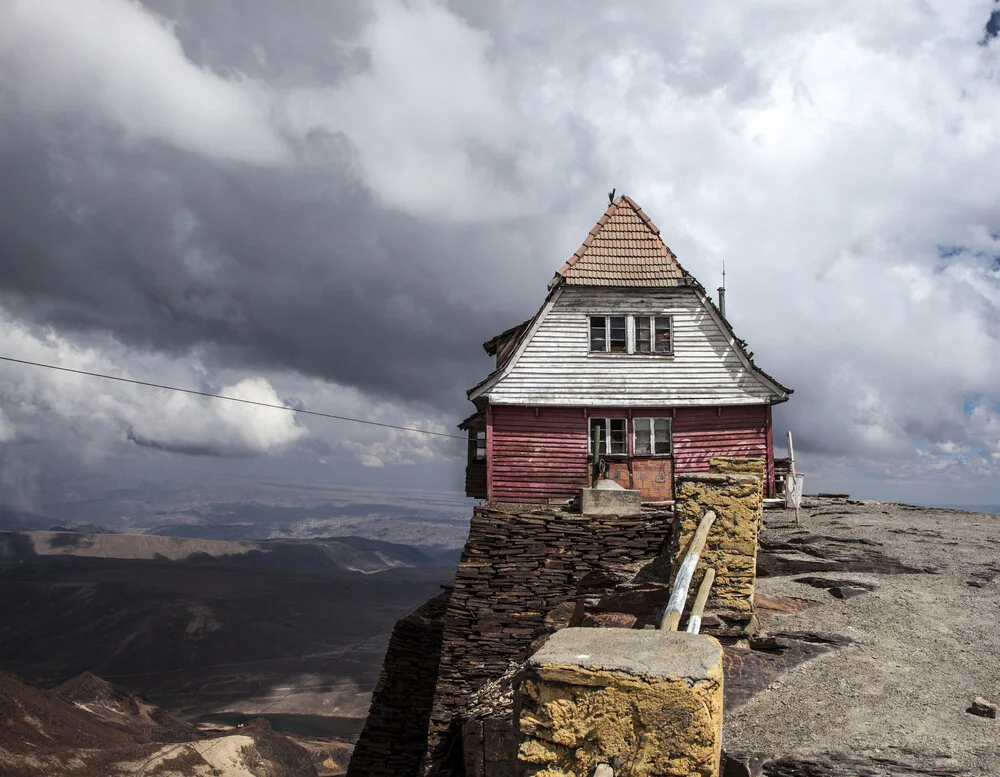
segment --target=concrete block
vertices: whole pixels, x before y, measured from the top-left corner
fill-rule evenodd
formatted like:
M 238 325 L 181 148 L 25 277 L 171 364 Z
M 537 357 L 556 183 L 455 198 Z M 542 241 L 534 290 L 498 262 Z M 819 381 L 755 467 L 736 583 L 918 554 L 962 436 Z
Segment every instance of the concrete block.
M 642 496 L 640 491 L 619 488 L 583 488 L 581 499 L 581 514 L 586 515 L 630 515 L 642 513 Z
M 519 752 L 520 770 L 527 775 L 589 777 L 599 763 L 609 763 L 620 777 L 700 775 L 706 777 L 718 776 L 721 752 L 723 692 L 722 651 L 718 641 L 705 635 L 658 631 L 572 628 L 557 632 L 529 661 L 518 699 L 519 725 L 522 737 Z

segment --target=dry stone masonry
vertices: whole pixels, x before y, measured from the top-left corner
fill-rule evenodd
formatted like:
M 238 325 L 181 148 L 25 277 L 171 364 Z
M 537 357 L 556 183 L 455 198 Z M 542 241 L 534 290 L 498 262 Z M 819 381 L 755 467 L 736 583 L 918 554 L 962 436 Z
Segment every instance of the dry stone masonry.
M 631 576 L 636 568 L 664 553 L 671 529 L 671 513 L 650 511 L 638 516 L 587 516 L 551 509 L 507 513 L 496 509 L 476 508 L 444 621 L 440 668 L 429 728 L 428 755 L 423 768 L 433 774 L 455 751 L 468 701 L 476 689 L 504 675 L 512 662 L 523 663 L 541 643 L 541 638 L 566 625 L 578 599 L 589 594 L 599 595 Z M 498 710 L 513 727 L 510 710 Z
M 398 622 L 393 631 L 365 726 L 353 753 L 348 771 L 348 777 L 392 777 L 417 774 L 423 757 L 428 723 L 437 678 L 444 614 L 449 597 L 448 592 L 443 592 Z
M 721 618 L 726 625 L 719 633 L 734 636 L 752 626 L 754 613 L 753 601 L 756 573 L 757 543 L 762 513 L 761 480 L 753 474 L 690 474 L 678 476 L 676 484 L 675 518 L 671 549 L 674 570 L 678 567 L 682 556 L 705 511 L 714 510 L 717 514 L 692 582 L 690 591 L 696 591 L 707 567 L 716 569 L 716 577 L 706 610 Z

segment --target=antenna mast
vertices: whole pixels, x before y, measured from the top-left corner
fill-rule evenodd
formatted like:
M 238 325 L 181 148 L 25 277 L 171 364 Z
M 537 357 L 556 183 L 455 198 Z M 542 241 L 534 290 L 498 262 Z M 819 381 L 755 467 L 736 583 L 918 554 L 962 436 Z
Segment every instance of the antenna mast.
M 726 291 L 725 280 L 726 276 L 725 265 L 725 261 L 723 258 L 722 269 L 722 285 L 718 289 L 719 309 L 724 319 L 726 316 Z

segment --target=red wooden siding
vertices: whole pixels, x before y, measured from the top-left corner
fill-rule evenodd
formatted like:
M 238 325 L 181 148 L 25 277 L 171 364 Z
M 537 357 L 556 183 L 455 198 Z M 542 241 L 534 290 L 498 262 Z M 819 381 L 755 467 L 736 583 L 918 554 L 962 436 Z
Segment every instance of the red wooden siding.
M 581 408 L 490 405 L 487 414 L 487 455 L 489 499 L 510 502 L 546 502 L 549 498 L 570 499 L 589 483 L 588 440 L 589 417 L 626 417 L 630 412 L 624 408 Z M 764 458 L 767 463 L 768 494 L 773 493 L 773 458 L 770 437 L 770 407 L 765 405 L 696 408 L 633 408 L 631 416 L 672 417 L 673 456 L 669 459 L 633 457 L 630 473 L 627 459 L 610 459 L 612 477 L 627 487 L 639 488 L 647 499 L 672 499 L 673 477 L 677 474 L 709 471 L 709 459 L 714 456 L 744 456 Z
M 773 493 L 773 458 L 770 440 L 770 405 L 752 405 L 748 406 L 730 406 L 719 408 L 678 408 L 672 425 L 674 464 L 674 473 L 707 472 L 709 468 L 709 459 L 713 456 L 742 456 L 764 458 L 767 465 L 768 486 L 765 490 L 768 494 Z
M 570 499 L 588 484 L 587 422 L 582 409 L 544 407 L 536 409 L 531 407 L 491 405 L 491 421 L 488 442 L 490 500 L 513 502 L 545 502 L 550 498 Z

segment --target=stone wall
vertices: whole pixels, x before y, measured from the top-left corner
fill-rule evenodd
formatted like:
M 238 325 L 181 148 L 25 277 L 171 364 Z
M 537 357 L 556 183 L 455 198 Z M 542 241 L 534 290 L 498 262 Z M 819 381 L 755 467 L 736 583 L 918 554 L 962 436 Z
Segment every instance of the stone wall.
M 675 521 L 671 547 L 673 569 L 677 569 L 683 554 L 705 511 L 714 510 L 717 516 L 709 535 L 690 588 L 692 600 L 707 567 L 715 567 L 716 579 L 705 610 L 744 628 L 751 622 L 754 613 L 753 602 L 756 572 L 757 542 L 762 512 L 761 481 L 757 476 L 745 474 L 691 474 L 678 476 L 676 483 Z
M 721 645 L 709 636 L 673 632 L 608 629 L 563 629 L 530 659 L 516 707 L 521 739 L 519 758 L 523 775 L 590 777 L 599 763 L 611 765 L 617 777 L 716 777 L 719 772 L 722 737 L 723 681 Z
M 347 773 L 348 777 L 392 777 L 417 774 L 424 754 L 428 723 L 437 679 L 445 611 L 449 596 L 447 591 L 441 593 L 407 616 L 398 621 L 393 631 L 365 726 L 355 748 Z
M 476 507 L 444 621 L 440 668 L 430 718 L 424 771 L 433 774 L 447 773 L 446 763 L 462 752 L 461 735 L 468 701 L 474 690 L 503 676 L 513 662 L 524 662 L 542 642 L 540 638 L 567 624 L 578 598 L 602 594 L 633 575 L 638 567 L 664 553 L 670 536 L 672 519 L 671 512 L 651 512 L 631 517 L 587 516 L 545 508 L 515 513 Z M 413 772 L 398 771 L 400 777 Z

